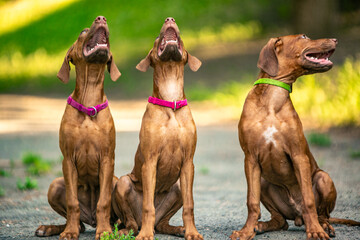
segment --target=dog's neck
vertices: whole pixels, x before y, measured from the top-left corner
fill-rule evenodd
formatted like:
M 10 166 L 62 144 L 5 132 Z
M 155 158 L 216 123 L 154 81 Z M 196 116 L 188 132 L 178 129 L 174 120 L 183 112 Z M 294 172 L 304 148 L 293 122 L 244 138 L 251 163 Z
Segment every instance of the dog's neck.
M 152 96 L 163 100 L 170 101 L 177 101 L 182 100 L 186 98 L 184 92 L 184 64 L 177 62 L 170 61 L 164 64 L 159 64 L 154 66 L 153 83 L 153 94 Z
M 104 77 L 105 65 L 101 64 L 83 64 L 80 66 L 76 66 L 76 84 L 75 89 L 73 93 L 73 99 L 79 103 L 83 105 L 88 107 L 97 105 L 102 103 L 106 100 L 105 97 L 103 85 L 104 81 Z
M 259 99 L 261 102 L 269 111 L 278 112 L 283 108 L 283 106 L 290 103 L 291 104 L 291 100 L 289 94 L 291 93 L 285 89 L 277 86 L 265 84 L 259 84 L 261 85 L 257 85 L 255 92 L 260 97 Z M 293 77 L 285 75 L 281 75 L 273 77 L 262 71 L 261 70 L 257 78 L 269 78 L 273 79 L 289 84 L 292 89 L 292 84 L 297 80 L 293 78 Z

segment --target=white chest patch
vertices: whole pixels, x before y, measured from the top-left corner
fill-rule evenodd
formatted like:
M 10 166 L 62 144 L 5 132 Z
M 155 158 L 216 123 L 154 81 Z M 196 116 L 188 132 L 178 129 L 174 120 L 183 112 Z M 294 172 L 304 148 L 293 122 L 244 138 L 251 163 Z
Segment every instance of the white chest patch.
M 263 135 L 266 141 L 266 144 L 273 143 L 275 147 L 276 146 L 276 142 L 274 138 L 274 133 L 278 132 L 278 131 L 274 126 L 270 126 L 272 127 L 268 127 L 264 132 Z

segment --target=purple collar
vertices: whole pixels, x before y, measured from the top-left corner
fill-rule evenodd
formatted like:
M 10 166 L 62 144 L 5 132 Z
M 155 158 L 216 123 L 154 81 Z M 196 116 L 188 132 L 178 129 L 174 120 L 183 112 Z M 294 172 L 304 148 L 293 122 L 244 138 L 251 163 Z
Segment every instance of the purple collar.
M 151 96 L 148 98 L 148 102 L 153 104 L 167 107 L 171 108 L 175 111 L 180 108 L 187 105 L 187 99 L 182 100 L 178 101 L 173 101 L 173 102 L 162 100 Z
M 99 112 L 104 109 L 108 106 L 108 101 L 107 99 L 104 103 L 94 106 L 88 108 L 81 104 L 77 102 L 70 96 L 69 96 L 67 100 L 67 103 L 78 110 L 85 113 L 91 117 L 95 117 L 98 113 Z

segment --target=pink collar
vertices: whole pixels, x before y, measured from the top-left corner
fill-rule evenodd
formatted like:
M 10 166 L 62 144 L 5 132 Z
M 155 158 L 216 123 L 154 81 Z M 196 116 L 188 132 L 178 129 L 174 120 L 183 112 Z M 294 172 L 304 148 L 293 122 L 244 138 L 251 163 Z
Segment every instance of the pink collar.
M 69 96 L 67 100 L 67 103 L 78 110 L 85 113 L 91 117 L 95 117 L 98 113 L 100 111 L 104 109 L 108 106 L 108 101 L 107 99 L 104 103 L 94 106 L 88 108 L 81 104 L 77 102 L 70 96 Z
M 162 106 L 171 108 L 175 111 L 180 108 L 187 105 L 187 99 L 182 100 L 178 101 L 173 101 L 173 102 L 162 100 L 151 96 L 148 98 L 148 102 L 153 104 Z

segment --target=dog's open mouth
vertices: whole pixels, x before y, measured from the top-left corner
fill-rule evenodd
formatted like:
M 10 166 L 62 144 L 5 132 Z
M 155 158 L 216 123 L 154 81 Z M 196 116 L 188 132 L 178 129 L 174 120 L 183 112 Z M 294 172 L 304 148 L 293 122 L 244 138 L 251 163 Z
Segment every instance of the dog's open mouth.
M 96 30 L 96 31 L 92 37 L 85 43 L 83 49 L 83 53 L 86 58 L 90 57 L 94 54 L 95 56 L 97 52 L 101 55 L 108 54 L 109 48 L 108 33 L 105 28 L 101 27 Z
M 174 52 L 172 53 L 181 57 L 182 55 L 182 48 L 181 43 L 179 37 L 176 32 L 174 28 L 170 27 L 168 27 L 165 31 L 158 48 L 158 56 L 161 57 L 164 53 L 169 52 Z M 176 52 L 177 50 L 177 54 Z
M 313 63 L 318 64 L 325 66 L 326 66 L 334 64 L 329 60 L 330 56 L 334 53 L 335 49 L 332 49 L 332 50 L 321 52 L 314 52 L 310 51 L 307 53 L 305 55 L 306 60 L 307 60 Z

